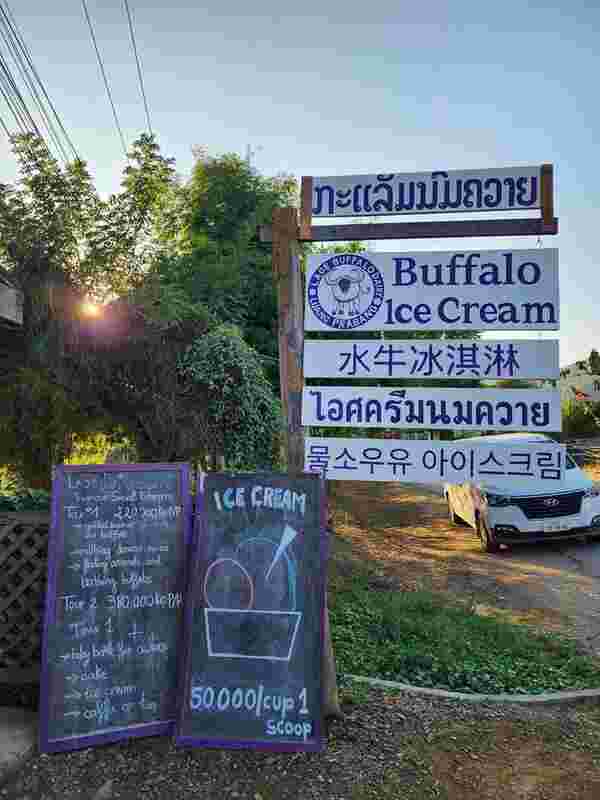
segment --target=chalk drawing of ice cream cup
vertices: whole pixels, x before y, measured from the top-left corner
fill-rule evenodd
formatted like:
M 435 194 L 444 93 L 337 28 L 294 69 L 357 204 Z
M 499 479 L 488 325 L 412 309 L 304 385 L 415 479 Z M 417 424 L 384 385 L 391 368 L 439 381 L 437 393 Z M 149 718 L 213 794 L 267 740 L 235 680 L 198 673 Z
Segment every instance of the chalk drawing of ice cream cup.
M 252 659 L 272 661 L 290 661 L 302 614 L 296 610 L 296 568 L 293 559 L 286 550 L 299 533 L 287 524 L 278 543 L 263 535 L 252 536 L 241 543 L 234 554 L 218 558 L 209 565 L 205 575 L 203 589 L 205 603 L 204 612 L 208 657 Z

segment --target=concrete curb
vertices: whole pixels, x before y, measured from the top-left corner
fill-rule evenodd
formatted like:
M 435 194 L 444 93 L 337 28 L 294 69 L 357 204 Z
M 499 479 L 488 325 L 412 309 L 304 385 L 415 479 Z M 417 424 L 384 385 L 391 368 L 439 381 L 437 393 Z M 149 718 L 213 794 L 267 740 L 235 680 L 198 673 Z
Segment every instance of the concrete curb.
M 483 694 L 456 692 L 426 687 L 421 687 L 408 684 L 363 676 L 349 675 L 342 676 L 356 681 L 369 684 L 376 687 L 391 688 L 414 694 L 428 696 L 433 698 L 484 703 L 506 703 L 535 706 L 554 705 L 558 704 L 565 706 L 575 705 L 581 703 L 600 704 L 600 689 L 595 689 L 553 692 L 537 694 Z

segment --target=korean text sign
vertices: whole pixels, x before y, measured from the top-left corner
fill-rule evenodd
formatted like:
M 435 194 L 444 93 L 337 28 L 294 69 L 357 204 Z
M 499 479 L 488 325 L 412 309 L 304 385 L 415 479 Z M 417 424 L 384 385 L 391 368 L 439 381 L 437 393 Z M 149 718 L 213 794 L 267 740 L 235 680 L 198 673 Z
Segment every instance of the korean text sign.
M 42 751 L 69 750 L 131 737 L 168 733 L 174 727 L 186 556 L 191 530 L 191 498 L 189 488 L 189 466 L 181 464 L 59 466 L 54 480 L 42 665 L 40 742 Z
M 323 482 L 316 476 L 291 477 L 269 474 L 208 474 L 199 490 L 195 548 L 187 601 L 183 669 L 180 686 L 181 709 L 177 730 L 177 744 L 285 750 L 320 750 L 322 746 L 322 697 L 321 660 L 323 639 L 325 559 L 326 553 Z
M 549 486 L 560 485 L 564 475 L 565 461 L 565 447 L 550 441 L 479 442 L 478 437 L 455 442 L 309 437 L 305 443 L 305 471 L 322 474 L 332 480 L 389 481 L 420 483 L 480 481 L 522 481 L 534 484 L 542 480 L 547 481 Z

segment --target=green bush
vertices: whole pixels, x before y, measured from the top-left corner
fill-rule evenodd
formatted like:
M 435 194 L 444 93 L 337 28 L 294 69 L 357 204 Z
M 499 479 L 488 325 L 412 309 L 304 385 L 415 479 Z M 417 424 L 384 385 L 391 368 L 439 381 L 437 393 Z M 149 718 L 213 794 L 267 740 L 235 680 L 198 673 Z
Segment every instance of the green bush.
M 51 496 L 49 492 L 44 490 L 29 489 L 11 493 L 4 493 L 0 494 L 0 511 L 11 512 L 44 512 L 50 510 L 50 504 Z
M 563 433 L 568 436 L 579 435 L 592 435 L 600 433 L 600 427 L 598 424 L 597 419 L 600 413 L 600 404 L 596 403 L 590 404 L 590 403 L 573 400 L 567 400 L 562 407 L 562 421 Z

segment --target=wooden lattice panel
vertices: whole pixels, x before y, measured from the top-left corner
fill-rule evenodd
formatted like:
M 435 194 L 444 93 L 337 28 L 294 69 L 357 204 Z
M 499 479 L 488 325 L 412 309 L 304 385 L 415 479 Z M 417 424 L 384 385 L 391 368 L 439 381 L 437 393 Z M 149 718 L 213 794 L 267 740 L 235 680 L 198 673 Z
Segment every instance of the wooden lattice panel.
M 26 682 L 39 671 L 46 579 L 49 514 L 16 514 L 0 512 L 0 679 L 9 682 Z

